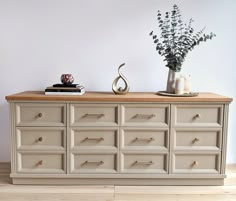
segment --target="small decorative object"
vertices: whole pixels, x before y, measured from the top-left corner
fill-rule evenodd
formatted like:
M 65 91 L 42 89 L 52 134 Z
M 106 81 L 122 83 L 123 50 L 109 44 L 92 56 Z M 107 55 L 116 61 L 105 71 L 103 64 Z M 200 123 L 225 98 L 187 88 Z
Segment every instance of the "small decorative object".
M 175 94 L 183 94 L 184 93 L 185 81 L 183 76 L 180 76 L 180 77 L 176 79 L 175 86 Z
M 182 65 L 185 59 L 186 55 L 198 45 L 202 42 L 206 42 L 209 39 L 211 39 L 216 36 L 214 33 L 206 34 L 204 32 L 205 28 L 204 28 L 197 32 L 192 28 L 193 19 L 190 19 L 188 23 L 184 23 L 181 16 L 181 13 L 178 6 L 174 4 L 172 12 L 166 12 L 164 17 L 159 10 L 157 13 L 157 19 L 159 26 L 161 30 L 160 39 L 151 31 L 150 35 L 156 45 L 156 49 L 161 56 L 165 57 L 164 61 L 166 61 L 169 71 L 167 83 L 167 87 L 166 91 L 169 93 L 174 93 L 175 85 L 175 80 L 176 78 L 175 73 L 181 71 Z
M 62 74 L 61 77 L 61 81 L 63 84 L 64 85 L 70 85 L 74 82 L 74 78 L 73 78 L 72 74 Z
M 129 92 L 129 83 L 127 79 L 125 77 L 120 71 L 121 67 L 122 67 L 126 64 L 124 63 L 122 64 L 118 67 L 118 72 L 119 76 L 114 80 L 112 85 L 112 89 L 115 94 L 125 94 Z M 120 78 L 121 79 L 122 79 L 125 85 L 123 89 L 123 87 L 118 87 L 117 84 Z
M 191 88 L 190 75 L 186 76 L 184 76 L 184 93 L 190 93 L 191 92 Z

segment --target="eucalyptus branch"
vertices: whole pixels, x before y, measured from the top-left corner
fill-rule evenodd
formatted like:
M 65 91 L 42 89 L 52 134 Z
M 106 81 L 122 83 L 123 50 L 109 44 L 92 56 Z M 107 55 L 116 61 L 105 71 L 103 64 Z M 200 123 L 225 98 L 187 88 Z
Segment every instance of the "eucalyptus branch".
M 210 39 L 216 36 L 214 33 L 206 34 L 204 32 L 205 28 L 201 29 L 200 31 L 196 32 L 192 26 L 193 22 L 194 22 L 192 18 L 189 20 L 188 24 L 184 24 L 182 18 L 180 9 L 177 5 L 173 5 L 173 10 L 170 12 L 166 12 L 164 18 L 160 11 L 157 12 L 157 20 L 161 31 L 159 39 L 158 39 L 157 35 L 153 35 L 153 30 L 150 34 L 156 46 L 156 50 L 160 55 L 164 57 L 164 61 L 167 62 L 166 66 L 173 70 L 177 72 L 181 70 L 182 64 L 184 62 L 185 58 L 189 51 L 193 50 L 195 46 L 199 45 L 200 43 L 205 42 Z

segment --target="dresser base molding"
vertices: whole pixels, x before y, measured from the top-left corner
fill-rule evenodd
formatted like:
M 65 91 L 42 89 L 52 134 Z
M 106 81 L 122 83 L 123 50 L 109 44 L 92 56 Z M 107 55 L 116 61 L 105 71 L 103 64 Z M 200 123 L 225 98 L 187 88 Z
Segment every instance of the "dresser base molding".
M 144 175 L 146 174 L 130 174 L 126 175 L 118 174 L 117 175 L 107 174 L 106 176 L 102 175 L 93 175 L 89 174 L 77 175 L 56 175 L 56 179 L 54 175 L 48 175 L 44 174 L 40 175 L 26 175 L 22 176 L 18 174 L 11 174 L 13 184 L 33 184 L 64 185 L 135 185 L 139 186 L 146 185 L 162 185 L 166 186 L 175 185 L 212 185 L 216 186 L 224 184 L 224 179 L 227 175 L 216 175 L 196 174 L 188 175 L 184 174 L 160 175 L 150 174 Z
M 34 185 L 88 185 L 117 185 L 124 186 L 128 185 L 137 186 L 151 185 L 172 186 L 190 185 L 215 186 L 219 186 L 224 185 L 224 179 L 222 178 L 188 178 L 182 179 L 184 178 L 179 178 L 173 179 L 175 178 L 167 179 L 169 178 L 151 179 L 133 179 L 135 178 L 129 179 L 121 179 L 115 178 L 117 179 L 109 178 L 97 179 L 93 178 L 89 179 L 85 179 L 81 178 L 82 179 L 74 178 L 52 178 L 54 179 L 48 178 L 13 178 L 12 180 L 13 184 Z

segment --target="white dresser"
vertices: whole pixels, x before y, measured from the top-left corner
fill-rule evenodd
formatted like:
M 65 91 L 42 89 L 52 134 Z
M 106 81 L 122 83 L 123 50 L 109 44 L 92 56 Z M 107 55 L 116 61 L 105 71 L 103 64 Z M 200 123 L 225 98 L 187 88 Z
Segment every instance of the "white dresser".
M 89 184 L 140 185 L 222 185 L 225 177 L 225 170 L 228 114 L 229 103 L 233 100 L 231 98 L 211 93 L 201 93 L 196 97 L 173 97 L 159 96 L 154 93 L 130 93 L 126 95 L 116 95 L 106 92 L 88 92 L 81 96 L 47 96 L 42 92 L 23 92 L 5 97 L 10 104 L 11 128 L 11 177 L 14 184 Z

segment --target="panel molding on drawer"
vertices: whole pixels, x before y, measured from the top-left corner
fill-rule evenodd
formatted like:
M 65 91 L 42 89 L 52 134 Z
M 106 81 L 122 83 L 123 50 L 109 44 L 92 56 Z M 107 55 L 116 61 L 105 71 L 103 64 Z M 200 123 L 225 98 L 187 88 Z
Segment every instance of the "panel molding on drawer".
M 70 104 L 70 125 L 73 126 L 118 126 L 119 122 L 119 116 L 118 118 L 119 112 L 118 105 L 116 104 Z
M 162 153 L 141 153 L 137 152 L 135 153 L 121 153 L 121 160 L 120 164 L 121 168 L 121 172 L 126 173 L 148 173 L 167 174 L 168 172 L 168 154 Z
M 89 150 L 94 149 L 100 149 L 98 150 L 106 149 L 104 150 L 111 149 L 118 149 L 118 128 L 96 127 L 74 127 L 70 129 L 70 146 L 72 150 L 89 149 Z
M 66 105 L 64 104 L 60 104 L 40 103 L 17 103 L 16 105 L 15 103 L 16 113 L 16 117 L 15 115 L 16 121 L 16 125 L 19 126 L 65 126 L 66 118 Z
M 221 150 L 222 138 L 222 129 L 220 128 L 175 128 L 177 129 L 173 129 L 172 140 L 171 139 L 172 144 L 172 148 L 175 150 L 213 150 L 218 151 L 216 150 Z
M 16 130 L 16 139 L 17 149 L 20 150 L 65 150 L 66 144 L 66 129 L 62 127 L 17 127 Z
M 121 105 L 121 120 L 122 126 L 150 126 L 167 127 L 169 123 L 169 119 L 170 107 L 168 104 L 123 104 L 125 105 Z
M 62 174 L 66 172 L 66 160 L 65 153 L 53 152 L 18 152 L 17 155 L 17 172 L 22 173 L 40 173 L 47 174 L 47 173 L 54 174 L 52 173 L 58 174 Z
M 118 169 L 118 159 L 117 154 L 113 153 L 73 153 L 72 155 L 71 153 L 70 168 L 70 173 L 89 173 L 93 174 L 108 173 L 116 173 Z
M 147 150 L 151 149 L 162 150 L 168 150 L 169 146 L 169 132 L 168 128 L 164 129 L 158 128 L 139 128 L 125 127 L 125 128 L 121 130 L 120 140 L 121 148 L 121 149 L 130 150 Z
M 172 125 L 175 126 L 182 127 L 180 126 L 187 127 L 194 127 L 192 126 L 201 127 L 222 127 L 223 121 L 223 107 L 222 105 L 214 104 L 175 104 L 177 105 L 172 105 Z
M 176 153 L 172 155 L 172 169 L 171 173 L 188 173 L 200 174 L 204 173 L 215 174 L 220 173 L 220 159 L 221 161 L 220 153 Z

